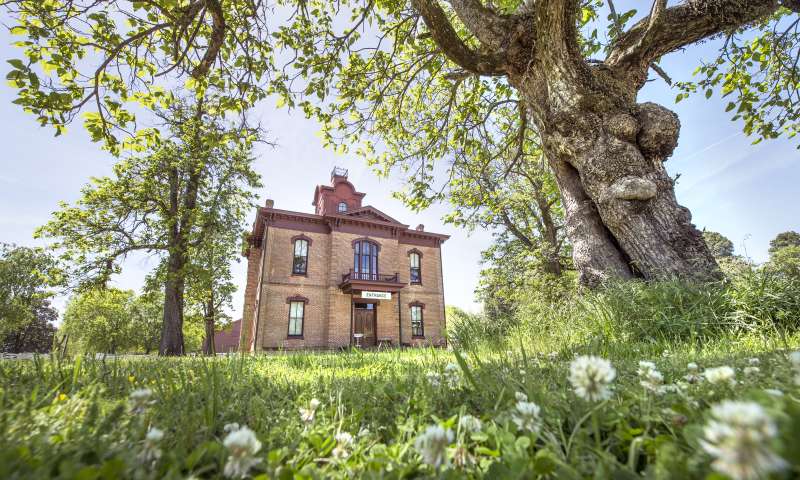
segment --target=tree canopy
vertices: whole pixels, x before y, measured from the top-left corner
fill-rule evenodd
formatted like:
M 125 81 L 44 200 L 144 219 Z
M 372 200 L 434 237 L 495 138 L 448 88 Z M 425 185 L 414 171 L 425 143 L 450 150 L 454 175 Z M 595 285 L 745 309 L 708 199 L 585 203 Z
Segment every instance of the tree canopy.
M 242 111 L 271 91 L 287 106 L 297 106 L 322 122 L 324 142 L 342 151 L 353 149 L 383 174 L 398 168 L 408 183 L 398 196 L 417 209 L 446 197 L 476 170 L 491 168 L 491 162 L 526 163 L 537 161 L 540 148 L 558 184 L 574 262 L 584 283 L 593 285 L 612 278 L 720 278 L 717 266 L 687 210 L 676 202 L 672 180 L 662 165 L 676 147 L 680 124 L 675 114 L 660 105 L 636 102 L 636 95 L 652 73 L 672 82 L 658 63 L 662 57 L 703 41 L 720 37 L 718 59 L 700 66 L 695 83 L 683 82 L 678 100 L 701 90 L 708 97 L 717 89 L 731 100 L 728 110 L 755 139 L 795 136 L 798 43 L 797 0 L 695 0 L 671 5 L 665 0 L 654 0 L 642 11 L 618 10 L 612 1 L 545 1 L 413 0 L 409 2 L 345 0 L 339 2 L 280 0 L 275 11 L 256 0 L 157 0 L 145 2 L 50 2 L 6 0 L 25 59 L 13 61 L 10 79 L 19 92 L 17 103 L 60 131 L 82 109 L 92 136 L 118 152 L 120 131 L 136 149 L 154 139 L 149 130 L 134 129 L 135 109 L 125 107 L 132 101 L 150 108 L 166 97 L 162 84 L 182 85 L 200 95 L 209 87 L 223 92 L 219 111 Z
M 55 257 L 41 248 L 24 247 L 0 243 L 0 339 L 10 334 L 24 330 L 33 322 L 42 317 L 49 317 L 47 301 L 56 293 L 54 289 L 63 285 L 62 270 Z
M 104 286 L 112 275 L 120 270 L 122 260 L 135 251 L 155 256 L 159 263 L 156 277 L 164 287 L 164 320 L 160 353 L 182 353 L 184 294 L 188 277 L 191 285 L 219 286 L 226 279 L 225 268 L 239 250 L 235 248 L 251 206 L 253 190 L 261 184 L 259 178 L 252 168 L 253 158 L 250 153 L 253 143 L 260 140 L 260 129 L 247 126 L 244 116 L 236 122 L 220 118 L 219 97 L 177 103 L 159 114 L 166 126 L 162 140 L 142 154 L 125 158 L 115 165 L 113 176 L 93 179 L 75 205 L 63 204 L 52 220 L 38 231 L 38 235 L 55 240 L 53 246 L 61 250 L 63 259 L 75 266 L 71 281 L 80 288 Z M 229 299 L 230 292 L 219 291 L 219 300 Z

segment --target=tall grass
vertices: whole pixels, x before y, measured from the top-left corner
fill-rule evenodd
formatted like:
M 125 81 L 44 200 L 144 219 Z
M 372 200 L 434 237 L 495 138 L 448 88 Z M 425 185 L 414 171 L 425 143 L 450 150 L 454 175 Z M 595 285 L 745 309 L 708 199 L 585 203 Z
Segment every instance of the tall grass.
M 727 399 L 755 402 L 773 418 L 779 434 L 766 445 L 787 462 L 786 476 L 800 476 L 800 451 L 796 440 L 800 427 L 800 387 L 794 384 L 795 371 L 785 355 L 800 344 L 793 322 L 797 317 L 795 290 L 770 278 L 756 277 L 709 288 L 675 283 L 617 285 L 557 303 L 529 302 L 507 324 L 493 324 L 479 315 L 464 314 L 449 320 L 452 349 L 417 349 L 331 353 L 299 353 L 217 358 L 152 358 L 100 360 L 89 357 L 0 362 L 0 479 L 76 478 L 122 478 L 151 479 L 222 478 L 231 453 L 223 444 L 226 424 L 248 425 L 262 444 L 250 473 L 254 478 L 642 478 L 725 478 L 714 472 L 710 457 L 700 446 L 711 405 Z M 610 398 L 599 403 L 579 398 L 569 380 L 571 360 L 580 354 L 603 356 L 617 369 Z M 445 465 L 426 464 L 417 440 L 432 424 L 452 432 L 452 440 L 446 440 Z M 705 368 L 728 365 L 735 369 L 735 383 L 684 382 L 688 361 Z M 640 359 L 654 361 L 670 388 L 657 393 L 643 389 L 638 372 Z M 541 408 L 538 431 L 523 430 L 513 419 L 522 394 Z M 163 430 L 158 459 L 143 460 L 146 432 L 153 427 Z M 132 409 L 131 391 L 144 388 L 152 390 L 152 402 L 140 411 Z M 469 413 L 484 424 L 479 432 L 468 433 L 458 427 L 460 418 Z M 344 457 L 333 454 L 341 432 L 355 436 Z M 313 421 L 304 423 L 298 409 L 310 407 L 312 397 L 321 401 Z M 752 357 L 759 358 L 759 370 L 752 371 Z

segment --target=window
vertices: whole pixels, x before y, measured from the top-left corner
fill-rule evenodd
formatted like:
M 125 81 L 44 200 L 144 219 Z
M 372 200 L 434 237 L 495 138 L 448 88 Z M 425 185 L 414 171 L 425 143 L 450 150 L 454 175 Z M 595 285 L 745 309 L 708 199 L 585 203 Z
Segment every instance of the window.
M 294 239 L 294 246 L 293 263 L 292 272 L 293 274 L 304 275 L 307 273 L 308 257 L 308 251 L 309 241 L 306 239 Z
M 378 280 L 378 245 L 366 240 L 357 240 L 353 242 L 354 250 L 354 278 L 360 280 Z
M 410 284 L 421 284 L 421 254 L 416 251 L 412 251 L 409 255 L 410 275 Z
M 343 213 L 347 211 L 348 208 L 347 203 L 343 202 L 340 202 L 338 205 L 338 211 L 339 213 Z
M 299 337 L 303 335 L 304 306 L 306 302 L 302 301 L 290 301 L 288 332 L 288 336 L 293 337 Z
M 414 337 L 424 337 L 423 312 L 424 305 L 420 304 L 410 304 L 411 319 L 412 335 Z

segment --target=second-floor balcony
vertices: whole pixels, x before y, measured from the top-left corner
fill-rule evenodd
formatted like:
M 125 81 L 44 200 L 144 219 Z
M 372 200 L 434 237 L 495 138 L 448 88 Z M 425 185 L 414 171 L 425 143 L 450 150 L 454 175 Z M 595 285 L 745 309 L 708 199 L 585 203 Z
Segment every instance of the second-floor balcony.
M 382 274 L 367 272 L 357 272 L 351 269 L 346 273 L 342 274 L 342 279 L 339 286 L 346 294 L 355 290 L 369 290 L 391 292 L 396 292 L 403 288 L 405 284 L 400 282 L 399 277 L 399 273 L 387 274 Z

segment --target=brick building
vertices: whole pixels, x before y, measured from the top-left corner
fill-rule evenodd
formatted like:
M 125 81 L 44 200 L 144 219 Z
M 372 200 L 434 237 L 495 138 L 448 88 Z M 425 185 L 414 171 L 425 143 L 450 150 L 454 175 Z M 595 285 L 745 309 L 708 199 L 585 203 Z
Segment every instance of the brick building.
M 445 319 L 441 254 L 441 245 L 449 236 L 425 231 L 422 225 L 412 229 L 371 206 L 362 206 L 364 196 L 347 179 L 347 170 L 337 168 L 332 171 L 330 185 L 316 186 L 312 204 L 317 210 L 312 214 L 276 209 L 270 199 L 258 210 L 246 253 L 248 268 L 240 343 L 241 351 L 307 348 L 336 348 L 350 346 L 444 344 Z

